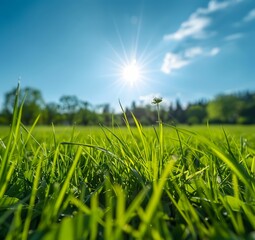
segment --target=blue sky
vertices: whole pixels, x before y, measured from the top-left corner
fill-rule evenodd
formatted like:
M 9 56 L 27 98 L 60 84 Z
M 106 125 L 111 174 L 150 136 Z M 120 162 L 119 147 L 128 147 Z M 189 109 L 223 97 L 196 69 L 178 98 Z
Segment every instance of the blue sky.
M 3 104 L 4 94 L 16 86 L 19 79 L 22 87 L 28 86 L 40 89 L 46 102 L 57 101 L 63 95 L 77 95 L 80 99 L 88 101 L 93 104 L 109 103 L 114 107 L 118 106 L 118 99 L 125 105 L 129 105 L 133 99 L 138 102 L 150 102 L 153 96 L 162 96 L 166 102 L 171 102 L 178 98 L 184 103 L 201 99 L 210 99 L 219 93 L 227 93 L 245 90 L 255 91 L 255 0 L 227 0 L 223 1 L 185 0 L 80 0 L 73 1 L 69 0 L 0 0 L 0 104 Z M 137 77 L 131 81 L 124 73 L 128 67 L 135 65 Z

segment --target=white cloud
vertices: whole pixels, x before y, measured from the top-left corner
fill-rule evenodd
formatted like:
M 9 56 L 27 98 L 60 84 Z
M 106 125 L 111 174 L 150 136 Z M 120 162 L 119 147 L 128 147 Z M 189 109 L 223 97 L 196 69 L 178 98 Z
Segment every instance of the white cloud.
M 211 34 L 205 31 L 206 29 L 211 23 L 212 22 L 208 15 L 214 12 L 222 10 L 227 8 L 234 4 L 241 2 L 243 0 L 231 0 L 220 2 L 214 0 L 210 0 L 206 8 L 199 8 L 193 13 L 191 15 L 188 20 L 183 22 L 178 30 L 175 32 L 164 36 L 164 40 L 174 40 L 179 41 L 184 39 L 188 37 L 195 38 L 204 38 L 210 36 Z
M 219 54 L 220 50 L 220 48 L 216 47 L 214 48 L 212 48 L 208 54 L 210 56 L 215 56 Z
M 225 8 L 229 6 L 229 3 L 227 2 L 220 2 L 220 3 L 216 1 L 210 1 L 207 8 L 200 8 L 194 13 L 197 14 L 209 14 Z
M 200 47 L 194 47 L 184 50 L 184 51 L 177 54 L 175 53 L 170 52 L 166 53 L 161 69 L 162 72 L 166 74 L 170 74 L 174 71 L 172 70 L 180 69 L 187 65 L 192 63 L 193 60 L 200 56 L 207 57 L 211 57 L 215 56 L 219 54 L 221 50 L 219 47 L 215 47 L 209 50 L 208 49 L 204 49 Z
M 166 53 L 161 69 L 161 71 L 167 74 L 169 74 L 175 69 L 179 69 L 189 64 L 189 61 L 180 56 L 180 55 L 169 52 L 167 53 Z
M 214 56 L 218 55 L 220 51 L 221 51 L 219 47 L 215 47 L 209 50 L 208 49 L 204 49 L 200 47 L 193 47 L 195 48 L 190 48 L 186 50 L 185 49 L 184 55 L 185 59 L 192 59 L 196 57 L 201 56 L 207 57 L 210 56 Z
M 233 41 L 244 37 L 244 34 L 242 33 L 237 33 L 229 35 L 224 38 L 225 41 Z
M 184 56 L 185 54 L 185 57 L 189 58 L 193 58 L 195 57 L 203 54 L 203 49 L 200 47 L 194 47 L 186 50 Z
M 197 17 L 191 16 L 188 21 L 182 23 L 180 28 L 175 33 L 167 35 L 164 36 L 164 40 L 181 40 L 187 37 L 202 38 L 205 36 L 204 29 L 206 27 L 210 24 L 210 19 L 205 17 Z
M 248 22 L 254 20 L 255 18 L 255 9 L 252 9 L 244 18 L 243 20 L 244 22 Z
M 220 2 L 213 0 L 211 0 L 208 4 L 207 8 L 200 8 L 194 13 L 197 14 L 208 14 L 221 10 L 225 9 L 231 6 L 232 5 L 244 1 L 242 0 L 231 0 Z

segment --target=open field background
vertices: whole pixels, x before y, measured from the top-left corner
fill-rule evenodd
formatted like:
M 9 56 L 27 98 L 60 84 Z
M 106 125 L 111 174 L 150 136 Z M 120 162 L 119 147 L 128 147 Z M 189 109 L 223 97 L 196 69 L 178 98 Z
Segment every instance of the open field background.
M 80 126 L 37 126 L 33 131 L 33 136 L 38 140 L 43 141 L 47 141 L 49 143 L 56 139 L 59 141 L 67 141 L 74 137 L 76 141 L 80 141 L 83 143 L 90 143 L 92 139 L 97 139 L 104 142 L 106 140 L 105 135 L 105 129 L 107 128 L 102 127 L 90 126 L 86 127 Z M 255 125 L 195 125 L 191 126 L 185 125 L 178 125 L 178 128 L 187 130 L 205 136 L 220 137 L 224 130 L 230 137 L 235 139 L 236 142 L 246 140 L 244 141 L 248 141 L 250 147 L 255 147 Z M 177 135 L 176 130 L 171 127 L 172 126 L 164 125 L 164 133 L 165 143 L 171 145 L 176 143 Z M 129 138 L 130 135 L 126 127 L 106 127 L 115 134 L 119 134 L 123 137 Z M 9 134 L 10 127 L 6 126 L 0 126 L 0 138 L 5 139 Z M 143 127 L 143 131 L 148 137 L 151 135 L 155 135 L 155 126 L 147 127 Z M 133 133 L 137 133 L 136 127 L 131 127 Z M 25 129 L 21 130 L 25 133 Z M 30 126 L 26 128 L 29 130 Z
M 40 139 L 45 140 L 51 140 L 54 134 L 56 138 L 68 140 L 74 131 L 75 136 L 84 141 L 95 137 L 100 137 L 104 138 L 104 127 L 90 126 L 54 126 L 54 128 L 50 126 L 37 126 L 33 131 L 33 135 Z M 255 125 L 209 125 L 203 124 L 205 125 L 194 125 L 190 126 L 186 125 L 178 125 L 178 128 L 183 129 L 194 132 L 205 136 L 212 135 L 218 136 L 222 134 L 224 129 L 228 133 L 233 137 L 237 139 L 244 138 L 248 140 L 252 146 L 255 142 Z M 171 126 L 165 125 L 164 130 L 165 134 L 163 136 L 167 138 L 176 137 L 176 132 Z M 116 133 L 120 133 L 123 135 L 129 135 L 126 127 L 106 127 Z M 9 134 L 10 127 L 6 126 L 0 126 L 0 137 L 3 138 L 7 137 Z M 148 135 L 152 132 L 154 132 L 154 128 L 158 126 L 147 126 L 142 128 Z M 136 127 L 131 127 L 132 131 L 137 131 Z M 27 129 L 31 128 L 28 125 Z

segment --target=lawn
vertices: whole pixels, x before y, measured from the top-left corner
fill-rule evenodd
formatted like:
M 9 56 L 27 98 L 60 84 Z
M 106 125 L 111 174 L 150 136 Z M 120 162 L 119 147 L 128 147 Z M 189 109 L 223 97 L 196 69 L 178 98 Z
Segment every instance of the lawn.
M 138 126 L 132 127 L 127 123 L 126 128 L 110 127 L 65 127 L 23 126 L 18 119 L 12 123 L 12 128 L 0 127 L 0 239 L 7 239 L 254 239 L 255 227 L 255 126 L 181 126 L 175 127 L 162 124 L 143 128 L 133 117 Z

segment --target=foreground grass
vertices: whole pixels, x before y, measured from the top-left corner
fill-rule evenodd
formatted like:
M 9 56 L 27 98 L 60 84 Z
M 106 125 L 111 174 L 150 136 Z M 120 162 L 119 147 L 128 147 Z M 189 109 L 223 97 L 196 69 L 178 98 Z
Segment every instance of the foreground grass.
M 171 126 L 163 126 L 160 122 L 156 127 L 143 129 L 134 117 L 137 127 L 132 129 L 128 123 L 125 129 L 111 128 L 73 129 L 72 131 L 55 128 L 49 130 L 33 126 L 28 129 L 19 122 L 22 111 L 15 107 L 13 123 L 7 134 L 1 138 L 0 155 L 0 239 L 255 239 L 255 153 L 253 136 L 249 134 L 240 138 L 238 133 L 232 135 L 231 131 L 220 128 L 214 129 L 209 128 L 202 134 L 198 128 L 191 131 Z

